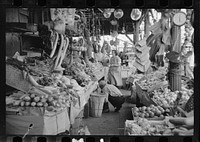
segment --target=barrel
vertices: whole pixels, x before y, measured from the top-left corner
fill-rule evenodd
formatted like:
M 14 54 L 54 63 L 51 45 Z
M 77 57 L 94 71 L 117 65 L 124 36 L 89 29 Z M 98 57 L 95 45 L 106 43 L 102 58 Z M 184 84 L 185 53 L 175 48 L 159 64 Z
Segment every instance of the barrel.
M 92 114 L 89 114 L 93 117 L 101 117 L 103 109 L 104 101 L 105 103 L 106 96 L 105 94 L 101 94 L 93 93 L 92 95 L 91 93 L 90 102 L 91 106 L 91 110 L 90 113 Z

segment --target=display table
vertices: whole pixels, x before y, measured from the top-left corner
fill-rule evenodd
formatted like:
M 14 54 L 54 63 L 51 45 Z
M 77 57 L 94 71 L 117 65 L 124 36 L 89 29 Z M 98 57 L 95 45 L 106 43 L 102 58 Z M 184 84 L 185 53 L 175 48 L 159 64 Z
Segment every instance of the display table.
M 70 127 L 70 122 L 68 113 L 68 109 L 66 108 L 60 112 L 56 112 L 46 113 L 42 116 L 26 115 L 16 115 L 12 114 L 12 115 L 7 114 L 6 117 L 6 134 L 9 135 L 24 135 L 27 131 L 30 124 L 32 124 L 34 125 L 32 129 L 30 130 L 29 135 L 56 135 L 67 130 L 69 131 Z

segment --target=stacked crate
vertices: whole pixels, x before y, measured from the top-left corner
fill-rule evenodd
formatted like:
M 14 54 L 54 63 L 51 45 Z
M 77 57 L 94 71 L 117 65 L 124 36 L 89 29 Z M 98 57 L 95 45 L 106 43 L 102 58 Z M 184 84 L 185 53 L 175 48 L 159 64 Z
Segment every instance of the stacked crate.
M 150 55 L 149 54 L 150 46 L 149 48 L 146 44 L 146 38 L 144 38 L 136 44 L 136 52 L 135 50 L 136 59 L 134 63 L 134 66 L 140 71 L 144 73 L 149 69 L 151 63 L 149 59 Z

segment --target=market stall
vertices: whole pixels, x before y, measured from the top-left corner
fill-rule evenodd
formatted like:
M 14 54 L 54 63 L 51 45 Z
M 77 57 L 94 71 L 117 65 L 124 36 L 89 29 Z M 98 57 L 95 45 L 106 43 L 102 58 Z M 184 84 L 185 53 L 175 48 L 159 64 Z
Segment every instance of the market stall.
M 6 84 L 13 89 L 7 91 L 6 100 L 6 133 L 13 135 L 13 134 L 22 135 L 26 133 L 30 124 L 34 126 L 28 134 L 35 135 L 55 135 L 66 132 L 70 133 L 72 126 L 75 122 L 76 119 L 84 109 L 85 104 L 87 104 L 91 93 L 97 88 L 98 80 L 102 79 L 105 75 L 105 70 L 102 64 L 98 62 L 90 62 L 89 60 L 91 52 L 89 48 L 90 42 L 86 28 L 82 27 L 78 30 L 82 30 L 79 34 L 83 34 L 82 38 L 80 38 L 78 42 L 71 42 L 71 38 L 75 35 L 65 33 L 65 25 L 62 28 L 62 24 L 58 23 L 53 27 L 47 27 L 52 21 L 55 25 L 57 20 L 65 19 L 65 24 L 68 23 L 67 31 L 73 31 L 73 23 L 85 25 L 83 21 L 75 21 L 74 17 L 75 15 L 75 9 L 62 9 L 63 12 L 68 15 L 67 18 L 63 15 L 54 14 L 60 10 L 56 9 L 50 9 L 51 15 L 45 15 L 51 19 L 51 20 L 38 27 L 33 36 L 29 36 L 29 40 L 24 39 L 23 46 L 23 52 L 27 51 L 24 56 L 19 50 L 12 56 L 6 56 Z M 30 42 L 31 37 L 37 37 L 44 42 L 43 43 L 42 47 L 37 47 Z M 84 53 L 85 54 L 83 58 L 79 55 Z M 33 54 L 39 52 L 42 54 Z M 14 14 L 9 11 L 10 15 Z M 29 46 L 34 46 L 33 48 Z
M 126 92 L 131 90 L 131 99 L 126 99 L 131 103 L 135 104 L 131 110 L 133 120 L 125 120 L 125 135 L 174 135 L 175 124 L 171 123 L 171 119 L 179 117 L 186 118 L 192 117 L 194 88 L 193 87 L 193 67 L 189 66 L 188 58 L 193 51 L 190 43 L 191 33 L 187 30 L 185 43 L 181 44 L 181 26 L 187 23 L 187 29 L 191 28 L 185 13 L 179 10 L 167 9 L 109 9 L 86 9 L 64 8 L 47 8 L 39 12 L 29 8 L 18 10 L 20 16 L 23 10 L 26 14 L 22 21 L 11 20 L 15 13 L 11 10 L 7 10 L 7 18 L 8 25 L 7 30 L 6 75 L 6 83 L 8 90 L 6 90 L 6 133 L 10 135 L 24 135 L 27 131 L 31 135 L 39 135 L 80 134 L 80 127 L 83 116 L 86 120 L 91 110 L 98 114 L 93 115 L 93 117 L 101 117 L 102 112 L 108 102 L 105 103 L 107 92 L 101 95 L 102 89 L 98 84 L 100 80 L 104 80 L 109 84 L 119 79 L 120 84 L 116 90 L 121 92 L 121 79 L 123 82 L 123 88 Z M 120 50 L 119 45 L 127 42 L 120 39 L 118 34 L 122 34 L 131 42 L 130 53 L 125 44 L 124 50 L 120 55 L 126 55 L 128 59 L 117 55 Z M 112 67 L 117 67 L 120 71 L 116 72 L 110 69 L 110 64 L 111 58 L 113 61 Z M 13 32 L 17 32 L 20 40 L 15 41 Z M 182 18 L 186 22 L 181 24 L 176 18 Z M 111 51 L 116 51 L 116 58 L 112 58 Z M 125 100 L 125 94 L 120 93 L 123 100 Z M 15 47 L 9 43 L 18 42 Z M 155 13 L 161 17 L 155 19 Z M 124 66 L 123 58 L 128 64 Z M 109 40 L 104 37 L 109 34 Z M 187 11 L 188 16 L 192 11 Z M 33 15 L 29 17 L 29 12 Z M 112 79 L 108 79 L 112 74 Z M 133 39 L 128 35 L 132 35 Z

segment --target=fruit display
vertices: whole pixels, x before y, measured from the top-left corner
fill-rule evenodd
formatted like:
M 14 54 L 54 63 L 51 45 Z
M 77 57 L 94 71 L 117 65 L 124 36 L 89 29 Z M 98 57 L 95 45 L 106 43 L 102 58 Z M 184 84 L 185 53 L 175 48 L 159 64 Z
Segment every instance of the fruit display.
M 189 98 L 193 93 L 193 91 L 191 90 L 186 90 L 188 91 L 185 90 L 172 92 L 170 89 L 166 88 L 159 88 L 161 89 L 154 90 L 152 93 L 152 99 L 157 105 L 165 107 L 169 107 L 173 106 L 178 98 L 180 98 L 179 100 L 179 104 L 183 104 L 186 103 Z
M 168 108 L 164 108 L 160 106 L 156 106 L 152 104 L 153 105 L 151 105 L 148 107 L 144 106 L 142 107 L 138 107 L 134 106 L 132 109 L 132 112 L 134 119 L 138 117 L 149 119 L 155 119 L 159 118 L 164 119 L 165 116 L 169 116 L 170 114 L 170 109 Z
M 138 118 L 134 120 L 126 120 L 125 125 L 125 130 L 128 135 L 173 135 L 173 133 L 171 129 L 172 128 L 174 127 L 173 124 L 169 123 L 170 122 L 166 120 L 160 121 L 154 121 L 148 120 L 144 118 Z
M 152 91 L 153 95 L 152 99 L 157 105 L 167 107 L 174 105 L 175 100 L 176 101 L 179 91 L 171 92 L 170 89 L 166 88 L 162 89 L 154 90 L 153 93 Z

